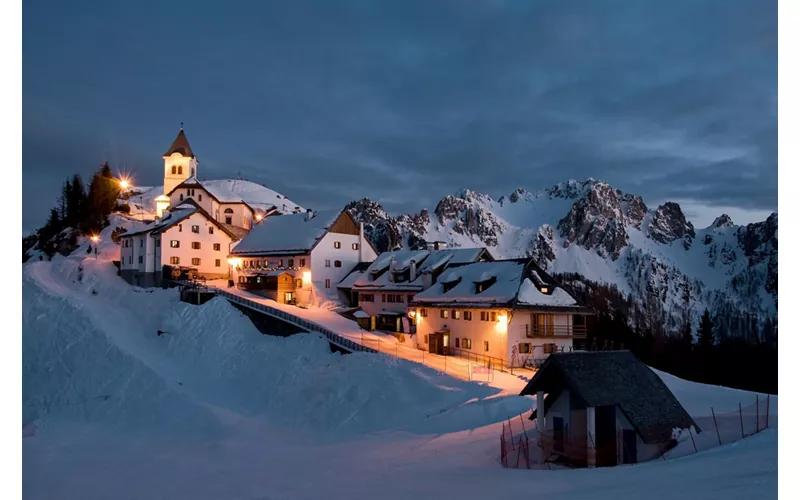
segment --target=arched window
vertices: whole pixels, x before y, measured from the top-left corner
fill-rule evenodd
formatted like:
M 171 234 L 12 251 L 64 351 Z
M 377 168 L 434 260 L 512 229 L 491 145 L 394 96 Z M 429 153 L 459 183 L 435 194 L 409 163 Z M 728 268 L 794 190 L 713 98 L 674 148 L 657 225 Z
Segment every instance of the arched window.
M 179 199 L 181 201 L 183 201 L 184 197 L 183 193 L 182 195 L 181 193 Z
M 178 174 L 181 175 L 182 175 L 182 166 L 178 166 Z
M 174 164 L 171 169 L 171 172 L 173 175 L 177 173 L 177 168 Z
M 230 208 L 226 208 L 224 211 L 225 214 L 232 214 L 235 212 Z
M 191 176 L 194 177 L 195 175 L 195 173 L 194 168 L 191 168 L 190 171 Z
M 199 196 L 198 194 L 199 201 L 202 201 L 202 194 L 200 194 Z

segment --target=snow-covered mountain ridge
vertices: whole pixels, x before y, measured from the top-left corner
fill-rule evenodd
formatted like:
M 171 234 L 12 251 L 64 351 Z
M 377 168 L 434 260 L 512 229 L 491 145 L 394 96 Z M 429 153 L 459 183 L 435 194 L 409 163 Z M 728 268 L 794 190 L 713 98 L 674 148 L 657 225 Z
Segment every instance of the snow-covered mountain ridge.
M 486 246 L 496 258 L 534 257 L 544 269 L 557 273 L 578 273 L 588 280 L 615 286 L 646 311 L 657 311 L 666 332 L 677 331 L 688 319 L 694 323 L 706 307 L 717 315 L 743 315 L 748 325 L 754 320 L 759 324 L 777 319 L 777 212 L 762 222 L 737 227 L 725 213 L 707 228 L 697 229 L 688 221 L 677 203 L 668 202 L 653 209 L 648 208 L 641 197 L 614 188 L 607 183 L 590 178 L 582 181 L 570 180 L 536 192 L 519 189 L 496 200 L 485 194 L 465 189 L 443 198 L 431 214 L 428 210 L 394 217 L 387 214 L 379 204 L 368 199 L 351 202 L 347 207 L 356 218 L 365 223 L 365 231 L 379 250 L 420 247 L 424 241 L 441 240 L 453 246 Z M 729 325 L 730 335 L 739 334 L 737 325 Z

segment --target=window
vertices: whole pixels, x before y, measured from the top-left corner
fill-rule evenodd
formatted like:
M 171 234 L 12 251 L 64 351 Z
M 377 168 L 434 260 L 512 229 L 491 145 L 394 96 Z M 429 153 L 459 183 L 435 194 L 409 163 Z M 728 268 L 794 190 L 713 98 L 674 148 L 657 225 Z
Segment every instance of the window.
M 170 243 L 170 247 L 173 248 L 179 248 L 180 246 L 180 241 L 178 240 L 171 240 Z
M 213 226 L 209 226 L 209 234 L 214 234 L 214 228 Z
M 459 340 L 461 339 L 457 338 L 455 340 L 455 346 L 456 348 L 460 348 L 460 344 Z
M 294 259 L 288 259 L 288 267 L 294 267 Z
M 458 310 L 452 310 L 452 318 L 455 320 L 459 320 L 460 318 L 460 311 Z
M 301 267 L 305 267 L 306 263 L 305 259 L 299 259 L 299 266 Z
M 171 168 L 171 172 L 173 175 L 177 173 L 177 168 L 174 164 Z
M 195 173 L 194 168 L 190 168 L 190 176 L 194 177 L 195 175 Z
M 334 263 L 334 267 L 339 268 L 341 268 L 342 264 L 343 263 L 339 260 L 335 260 Z
M 401 294 L 397 296 L 397 302 L 400 303 L 404 303 L 404 295 Z
M 359 248 L 359 244 L 357 243 L 353 243 L 352 245 L 352 249 L 354 250 L 358 250 Z
M 325 267 L 329 268 L 330 266 L 331 268 L 331 261 L 328 259 L 326 259 L 325 262 Z
M 198 195 L 199 202 L 200 201 L 202 201 L 202 194 Z
M 363 302 L 374 302 L 374 294 L 361 294 L 360 296 L 360 300 Z
M 472 312 L 470 311 L 464 311 L 463 315 L 463 319 L 466 321 L 471 321 L 472 319 Z
M 221 249 L 221 244 L 217 243 L 214 243 L 213 246 L 213 250 L 216 251 L 220 251 Z
M 552 353 L 556 351 L 555 346 L 556 348 L 556 344 L 550 343 L 543 345 L 544 351 L 544 353 L 548 354 Z
M 334 244 L 334 248 L 336 249 L 340 249 L 341 247 L 341 242 L 337 241 L 335 241 Z
M 199 242 L 192 242 L 191 245 L 192 249 L 197 250 L 199 250 L 201 247 L 201 243 Z
M 221 267 L 221 260 L 219 259 L 215 259 L 215 267 Z
M 199 233 L 200 231 L 199 225 L 192 225 L 191 229 L 193 233 Z
M 192 258 L 192 265 L 199 266 L 201 261 L 199 258 Z
M 387 303 L 387 298 L 386 294 L 382 294 L 382 299 L 381 301 L 385 303 L 386 301 Z
M 484 341 L 484 350 L 485 352 L 489 352 L 489 341 Z
M 178 166 L 178 174 L 181 175 L 182 175 L 182 166 Z
M 179 224 L 178 227 L 178 231 L 181 232 L 182 232 L 182 224 Z
M 421 310 L 420 308 L 420 313 L 422 317 L 427 317 L 428 315 L 428 310 L 426 308 L 422 308 Z
M 161 242 L 160 238 L 156 238 L 158 239 L 155 239 L 155 245 L 156 247 L 160 247 L 161 246 L 160 242 Z
M 279 262 L 279 267 L 283 267 L 283 259 L 280 259 Z
M 140 241 L 140 247 L 141 249 L 144 245 L 144 238 L 141 238 Z
M 180 194 L 179 196 L 179 200 L 182 201 L 184 200 L 184 198 L 183 194 Z
M 132 256 L 129 256 L 129 264 L 132 264 Z
M 225 214 L 232 214 L 235 212 L 230 208 L 226 208 L 224 211 Z
M 496 322 L 497 320 L 497 316 L 496 312 L 492 311 L 490 314 L 491 316 L 491 320 L 492 322 Z
M 138 263 L 141 264 L 143 263 L 143 256 L 139 256 L 138 259 Z
M 303 283 L 302 279 L 297 279 L 296 282 L 296 288 L 302 288 L 303 284 Z
M 428 344 L 428 334 L 425 334 L 424 337 L 424 343 L 427 344 Z
M 232 217 L 228 216 L 226 216 L 225 219 L 225 223 L 229 225 L 233 224 L 232 223 Z
M 325 288 L 331 288 L 331 281 L 330 279 L 326 279 L 325 282 Z
M 519 353 L 522 354 L 526 354 L 531 352 L 531 347 L 530 343 L 520 343 L 519 346 Z
M 173 256 L 174 257 L 170 257 L 170 264 L 174 265 L 178 265 L 180 264 L 180 260 L 179 257 Z
M 481 311 L 480 316 L 481 321 L 488 321 L 489 319 L 489 313 L 486 311 Z
M 465 349 L 471 349 L 471 339 L 465 338 L 463 339 L 462 340 L 462 347 Z
M 448 319 L 449 315 L 449 311 L 444 309 L 440 310 L 440 318 L 444 319 Z

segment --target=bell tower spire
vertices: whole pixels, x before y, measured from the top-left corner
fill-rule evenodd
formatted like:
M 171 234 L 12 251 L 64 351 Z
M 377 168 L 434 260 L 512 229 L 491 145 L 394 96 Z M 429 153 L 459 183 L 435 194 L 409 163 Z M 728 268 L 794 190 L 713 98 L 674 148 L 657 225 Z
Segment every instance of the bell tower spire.
M 178 185 L 187 179 L 197 176 L 197 167 L 198 161 L 192 150 L 184 131 L 183 122 L 181 122 L 181 127 L 177 136 L 168 150 L 162 157 L 164 160 L 164 194 L 167 195 Z

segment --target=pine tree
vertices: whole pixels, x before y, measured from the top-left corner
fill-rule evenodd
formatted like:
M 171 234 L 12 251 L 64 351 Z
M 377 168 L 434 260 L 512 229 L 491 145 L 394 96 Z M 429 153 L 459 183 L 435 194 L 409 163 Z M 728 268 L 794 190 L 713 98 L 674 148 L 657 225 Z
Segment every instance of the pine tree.
M 701 318 L 698 330 L 698 342 L 703 349 L 708 349 L 714 346 L 714 325 L 709 312 L 706 308 Z
M 86 209 L 88 202 L 87 195 L 81 176 L 77 174 L 72 177 L 71 188 L 67 200 L 67 214 L 66 221 L 68 226 L 77 228 L 81 233 L 85 233 L 86 220 Z
M 71 226 L 68 215 L 68 202 L 72 189 L 71 181 L 68 179 L 64 184 L 62 188 L 62 194 L 58 201 L 59 207 L 58 209 L 60 218 L 64 221 L 67 226 Z
M 681 331 L 681 340 L 685 346 L 690 348 L 694 342 L 692 327 L 691 321 L 686 321 Z

